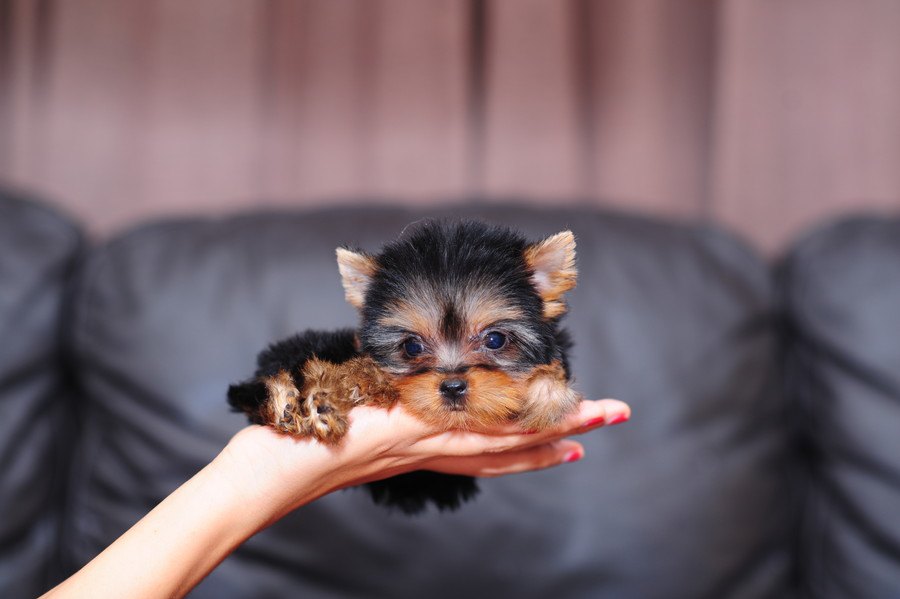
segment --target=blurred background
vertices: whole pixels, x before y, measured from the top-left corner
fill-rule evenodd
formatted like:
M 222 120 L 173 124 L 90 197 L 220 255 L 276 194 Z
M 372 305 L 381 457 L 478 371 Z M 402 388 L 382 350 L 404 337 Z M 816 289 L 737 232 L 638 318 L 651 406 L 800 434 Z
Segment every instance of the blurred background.
M 900 209 L 900 11 L 896 0 L 151 0 L 0 0 L 0 183 L 40 193 L 79 218 L 101 238 L 148 218 L 177 214 L 219 214 L 263 206 L 315 206 L 366 201 L 431 205 L 477 198 L 487 202 L 517 197 L 533 203 L 594 204 L 686 219 L 710 219 L 737 230 L 766 252 L 775 253 L 803 228 L 841 212 Z

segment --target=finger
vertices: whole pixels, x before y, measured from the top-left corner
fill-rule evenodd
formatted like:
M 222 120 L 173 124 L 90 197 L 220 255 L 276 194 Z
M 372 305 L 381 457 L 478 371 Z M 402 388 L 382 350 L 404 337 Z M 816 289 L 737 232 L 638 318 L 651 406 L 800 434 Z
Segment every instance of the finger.
M 580 429 L 585 430 L 590 430 L 597 427 L 613 425 L 628 421 L 631 417 L 631 409 L 629 405 L 624 402 L 613 399 L 605 399 L 594 402 L 581 402 L 584 403 L 592 403 L 598 405 L 592 407 L 597 413 L 585 415 L 582 411 L 574 418 L 568 418 L 566 424 L 570 432 L 576 432 Z
M 574 434 L 581 434 L 602 426 L 615 424 L 629 420 L 631 412 L 630 407 L 623 402 L 611 399 L 595 401 L 582 401 L 577 412 L 569 416 L 558 426 L 531 434 L 515 429 L 505 428 L 506 433 L 498 432 L 487 433 L 460 431 L 450 431 L 427 438 L 416 444 L 418 450 L 424 453 L 442 454 L 459 457 L 484 453 L 501 453 L 534 446 Z
M 585 450 L 579 443 L 569 440 L 560 440 L 510 452 L 450 458 L 440 458 L 430 462 L 425 466 L 430 470 L 444 473 L 482 477 L 493 477 L 542 469 L 582 459 Z
M 579 404 L 578 409 L 564 419 L 559 425 L 540 431 L 523 431 L 517 423 L 512 423 L 491 431 L 486 431 L 487 434 L 503 435 L 516 434 L 531 434 L 546 433 L 551 435 L 563 433 L 568 434 L 575 432 L 583 428 L 594 428 L 598 426 L 616 424 L 629 420 L 631 413 L 631 409 L 626 403 L 613 399 L 605 399 L 601 400 L 582 400 Z

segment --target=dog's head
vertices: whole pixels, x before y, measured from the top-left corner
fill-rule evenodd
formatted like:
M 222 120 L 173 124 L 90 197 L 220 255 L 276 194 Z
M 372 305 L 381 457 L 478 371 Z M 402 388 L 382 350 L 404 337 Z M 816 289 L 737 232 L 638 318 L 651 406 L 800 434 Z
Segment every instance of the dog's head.
M 395 377 L 402 402 L 419 417 L 449 428 L 479 429 L 494 426 L 521 414 L 525 385 L 536 368 L 560 358 L 556 338 L 556 322 L 567 311 L 563 295 L 576 285 L 574 236 L 568 230 L 532 244 L 511 230 L 471 221 L 448 223 L 430 221 L 412 230 L 374 256 L 342 248 L 336 251 L 347 300 L 361 312 L 360 347 Z

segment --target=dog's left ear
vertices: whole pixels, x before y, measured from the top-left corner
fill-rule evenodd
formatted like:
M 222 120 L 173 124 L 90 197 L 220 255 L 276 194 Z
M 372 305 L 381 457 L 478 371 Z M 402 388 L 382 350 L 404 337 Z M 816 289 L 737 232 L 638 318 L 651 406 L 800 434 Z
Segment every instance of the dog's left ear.
M 366 292 L 377 269 L 377 264 L 373 257 L 361 252 L 355 252 L 345 248 L 338 248 L 336 252 L 339 269 L 342 279 L 342 283 L 345 290 L 345 296 L 349 303 L 360 310 L 364 304 Z
M 543 317 L 550 319 L 560 317 L 566 312 L 566 305 L 563 299 L 563 294 L 576 286 L 577 272 L 575 265 L 575 239 L 572 231 L 563 231 L 526 247 L 524 255 L 527 266 L 533 271 L 531 280 L 543 301 Z

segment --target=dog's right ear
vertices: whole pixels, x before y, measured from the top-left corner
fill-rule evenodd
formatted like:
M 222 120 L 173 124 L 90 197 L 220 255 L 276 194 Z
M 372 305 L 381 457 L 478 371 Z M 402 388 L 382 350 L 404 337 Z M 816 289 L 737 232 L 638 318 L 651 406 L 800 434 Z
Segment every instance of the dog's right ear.
M 360 310 L 364 303 L 366 292 L 377 269 L 375 258 L 362 252 L 355 252 L 345 248 L 338 248 L 336 252 L 339 269 L 342 279 L 342 283 L 345 290 L 345 296 L 349 303 Z
M 577 272 L 575 264 L 575 239 L 573 233 L 567 230 L 530 245 L 525 249 L 525 262 L 532 271 L 532 282 L 543 300 L 543 314 L 546 319 L 558 318 L 566 312 L 566 305 L 563 295 L 576 286 Z

